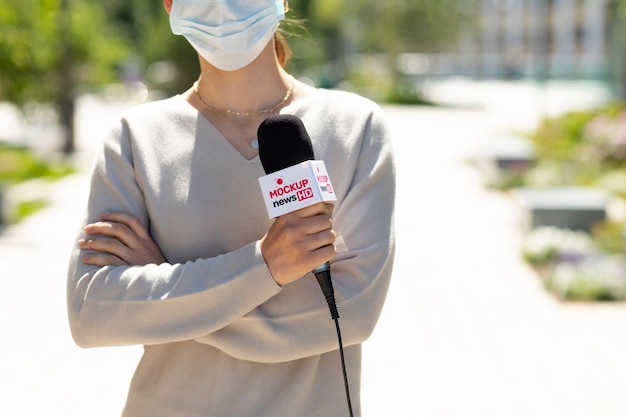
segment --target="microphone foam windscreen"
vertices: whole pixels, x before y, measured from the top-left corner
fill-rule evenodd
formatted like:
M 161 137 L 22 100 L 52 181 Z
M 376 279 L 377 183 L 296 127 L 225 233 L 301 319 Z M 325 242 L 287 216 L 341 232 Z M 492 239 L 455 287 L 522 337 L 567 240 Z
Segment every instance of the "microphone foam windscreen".
M 270 174 L 277 171 L 293 166 L 305 161 L 314 159 L 314 154 L 310 138 L 300 118 L 296 116 L 284 114 L 280 115 L 272 116 L 262 122 L 258 129 L 257 135 L 259 147 L 259 157 L 266 174 Z

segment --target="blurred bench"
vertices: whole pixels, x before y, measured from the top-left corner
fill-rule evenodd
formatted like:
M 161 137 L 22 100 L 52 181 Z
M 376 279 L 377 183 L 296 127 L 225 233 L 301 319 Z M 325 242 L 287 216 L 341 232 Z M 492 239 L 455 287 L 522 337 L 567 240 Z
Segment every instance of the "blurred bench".
M 518 188 L 514 192 L 521 203 L 528 211 L 530 217 L 529 226 L 533 228 L 541 226 L 552 226 L 574 230 L 591 231 L 594 224 L 607 218 L 607 209 L 609 200 L 611 196 L 609 192 L 597 189 L 580 187 L 549 187 L 545 188 Z
M 535 152 L 534 145 L 526 138 L 515 136 L 500 136 L 486 142 L 483 147 L 483 155 L 493 161 L 497 168 L 504 171 L 524 171 L 530 167 L 535 158 Z

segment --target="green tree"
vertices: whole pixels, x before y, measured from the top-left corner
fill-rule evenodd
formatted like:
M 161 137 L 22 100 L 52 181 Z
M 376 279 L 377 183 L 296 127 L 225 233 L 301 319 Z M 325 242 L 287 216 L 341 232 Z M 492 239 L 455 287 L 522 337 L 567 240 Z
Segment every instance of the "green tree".
M 21 105 L 33 101 L 54 103 L 58 107 L 61 123 L 67 129 L 66 154 L 73 151 L 73 101 L 77 86 L 83 85 L 91 87 L 119 81 L 125 63 L 132 59 L 137 62 L 141 77 L 151 82 L 151 86 L 169 92 L 182 91 L 199 75 L 196 54 L 183 37 L 171 35 L 167 16 L 160 0 L 27 0 L 11 1 L 4 0 L 0 13 L 0 100 L 7 100 Z M 476 0 L 292 0 L 292 17 L 304 20 L 304 24 L 290 29 L 301 35 L 289 39 L 295 53 L 290 70 L 299 75 L 310 76 L 321 86 L 330 86 L 350 76 L 350 58 L 357 54 L 387 54 L 394 85 L 400 76 L 393 65 L 398 54 L 405 52 L 429 52 L 458 35 L 464 16 L 457 4 L 466 6 Z M 164 77 L 159 69 L 167 68 L 176 76 Z
M 347 27 L 359 28 L 350 30 L 358 33 L 358 37 L 352 37 L 351 41 L 362 51 L 381 54 L 387 58 L 387 64 L 390 74 L 390 85 L 387 98 L 392 101 L 412 100 L 420 94 L 411 87 L 403 87 L 416 85 L 414 81 L 403 83 L 406 76 L 401 70 L 398 64 L 399 55 L 409 53 L 429 53 L 449 49 L 451 44 L 455 44 L 464 26 L 472 21 L 474 11 L 474 0 L 389 0 L 385 1 L 363 0 L 358 2 L 354 2 L 347 6 L 347 11 L 352 17 L 353 23 Z
M 426 53 L 435 51 L 456 41 L 464 25 L 470 24 L 474 8 L 475 0 L 358 0 L 293 0 L 293 8 L 298 17 L 303 18 L 313 40 L 299 39 L 294 40 L 297 62 L 297 68 L 303 71 L 313 66 L 318 68 L 317 77 L 318 82 L 331 84 L 349 76 L 358 83 L 358 74 L 349 73 L 363 68 L 350 64 L 355 56 L 362 55 L 384 57 L 384 66 L 391 75 L 386 77 L 392 86 L 400 85 L 401 75 L 397 69 L 396 60 L 400 54 L 414 52 Z M 361 79 L 373 79 L 373 74 L 362 74 Z
M 0 100 L 7 100 L 22 105 L 31 101 L 50 102 L 57 105 L 62 125 L 66 128 L 68 138 L 64 149 L 67 154 L 73 151 L 73 97 L 74 87 L 80 84 L 97 84 L 110 82 L 116 78 L 117 65 L 127 52 L 127 48 L 119 34 L 110 23 L 100 2 L 95 0 L 21 0 L 8 2 L 0 8 Z
M 197 54 L 184 38 L 171 33 L 168 16 L 164 8 L 161 0 L 111 0 L 106 3 L 106 8 L 110 19 L 124 34 L 130 54 L 138 61 L 145 80 L 149 83 L 151 88 L 157 88 L 168 93 L 179 92 L 187 88 L 197 78 L 199 71 Z M 169 69 L 167 78 L 163 76 L 163 68 Z
M 346 12 L 359 22 L 360 29 L 359 36 L 362 49 L 372 52 L 388 52 L 394 54 L 406 52 L 433 52 L 448 42 L 456 40 L 463 23 L 467 21 L 465 14 L 472 12 L 471 4 L 474 0 L 389 0 L 385 1 L 371 0 L 363 0 L 355 2 L 348 2 L 346 6 Z

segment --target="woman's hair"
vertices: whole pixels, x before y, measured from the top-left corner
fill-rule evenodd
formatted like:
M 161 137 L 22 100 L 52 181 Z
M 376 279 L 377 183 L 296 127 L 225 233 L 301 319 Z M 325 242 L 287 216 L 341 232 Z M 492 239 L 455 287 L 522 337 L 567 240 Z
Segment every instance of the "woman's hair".
M 300 37 L 304 34 L 309 34 L 304 24 L 305 20 L 294 18 L 286 18 L 281 21 L 279 26 L 274 35 L 275 49 L 279 63 L 282 67 L 285 67 L 293 56 L 292 51 L 287 41 L 286 37 Z
M 280 29 L 275 32 L 274 38 L 275 42 L 275 49 L 279 63 L 282 67 L 286 66 L 292 56 L 292 52 L 285 38 Z

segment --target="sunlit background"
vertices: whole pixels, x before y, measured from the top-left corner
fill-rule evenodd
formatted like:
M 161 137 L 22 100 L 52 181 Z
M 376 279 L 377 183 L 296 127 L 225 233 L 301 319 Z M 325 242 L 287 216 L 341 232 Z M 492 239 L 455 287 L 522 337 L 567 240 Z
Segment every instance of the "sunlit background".
M 624 8 L 621 0 L 457 0 L 422 1 L 392 0 L 292 0 L 290 16 L 292 21 L 284 26 L 295 54 L 289 70 L 319 87 L 350 89 L 381 102 L 402 103 L 437 103 L 438 97 L 430 97 L 428 88 L 431 83 L 463 78 L 471 81 L 500 80 L 544 82 L 552 80 L 586 80 L 601 83 L 618 99 L 624 95 L 626 33 L 623 28 Z M 71 131 L 73 105 L 83 93 L 113 94 L 134 93 L 144 98 L 184 91 L 197 76 L 198 68 L 195 53 L 182 37 L 170 34 L 167 17 L 159 0 L 113 0 L 105 2 L 86 0 L 24 0 L 1 4 L 0 12 L 0 100 L 17 104 L 29 117 L 38 110 L 33 103 L 52 103 L 61 126 Z M 71 132 L 67 132 L 65 151 L 72 152 Z
M 388 301 L 375 334 L 364 344 L 363 416 L 459 416 L 626 417 L 626 302 L 626 0 L 292 0 L 284 31 L 294 55 L 287 69 L 299 79 L 317 87 L 352 91 L 377 101 L 387 113 L 394 135 L 398 166 L 398 254 Z M 73 346 L 65 318 L 65 270 L 68 251 L 88 192 L 88 172 L 103 132 L 125 108 L 185 91 L 198 77 L 197 55 L 182 37 L 172 35 L 161 0 L 0 0 L 0 284 L 0 328 L 5 338 L 0 350 L 0 406 L 16 408 L 7 416 L 118 416 L 140 350 L 136 347 L 83 350 Z

